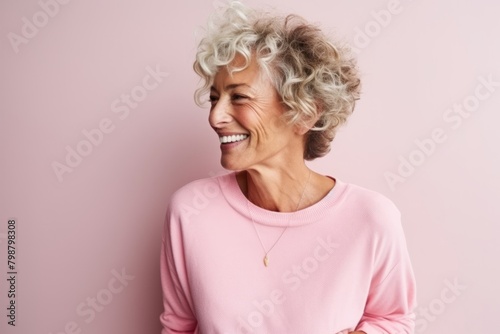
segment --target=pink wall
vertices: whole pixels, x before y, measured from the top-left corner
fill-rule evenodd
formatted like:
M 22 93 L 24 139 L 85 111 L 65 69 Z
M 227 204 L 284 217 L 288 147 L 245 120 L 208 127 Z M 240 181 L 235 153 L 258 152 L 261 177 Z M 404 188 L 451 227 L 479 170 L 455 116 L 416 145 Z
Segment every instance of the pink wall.
M 161 231 L 165 207 L 171 193 L 187 181 L 220 172 L 218 141 L 207 125 L 208 112 L 195 106 L 192 95 L 198 80 L 191 68 L 196 46 L 195 32 L 218 1 L 100 1 L 26 0 L 0 2 L 0 69 L 1 73 L 0 104 L 0 277 L 6 276 L 8 219 L 16 219 L 16 327 L 7 326 L 8 286 L 3 278 L 0 287 L 0 333 L 55 333 L 129 334 L 158 333 L 161 298 L 158 263 Z M 382 192 L 394 200 L 400 208 L 419 287 L 417 333 L 490 333 L 500 297 L 498 259 L 500 164 L 498 153 L 500 112 L 500 48 L 498 41 L 500 3 L 492 0 L 433 1 L 389 0 L 366 1 L 286 0 L 266 0 L 266 4 L 300 14 L 347 39 L 357 48 L 363 76 L 364 93 L 349 123 L 336 138 L 331 154 L 311 164 L 321 172 Z M 252 5 L 264 2 L 248 1 Z

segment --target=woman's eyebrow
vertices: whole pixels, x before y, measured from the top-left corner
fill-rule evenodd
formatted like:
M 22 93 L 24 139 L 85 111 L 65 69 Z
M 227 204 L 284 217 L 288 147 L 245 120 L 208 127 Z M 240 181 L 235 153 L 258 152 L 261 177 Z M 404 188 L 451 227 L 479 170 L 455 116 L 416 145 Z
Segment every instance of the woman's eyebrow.
M 225 86 L 224 90 L 228 90 L 233 89 L 240 86 L 245 86 L 251 89 L 252 87 L 245 83 L 232 83 L 234 84 L 230 84 L 226 86 Z M 211 86 L 211 88 L 209 89 L 217 91 L 218 90 L 214 87 L 216 86 Z
M 240 86 L 245 86 L 249 88 L 251 88 L 248 84 L 244 83 L 235 83 L 233 84 L 227 85 L 225 88 L 225 90 L 233 89 Z

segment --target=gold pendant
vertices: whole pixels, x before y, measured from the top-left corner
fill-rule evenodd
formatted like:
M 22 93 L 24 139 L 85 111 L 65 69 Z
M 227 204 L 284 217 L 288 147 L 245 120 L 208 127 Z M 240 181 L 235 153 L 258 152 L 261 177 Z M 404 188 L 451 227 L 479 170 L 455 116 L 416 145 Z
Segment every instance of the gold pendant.
M 266 255 L 263 260 L 265 266 L 268 267 L 269 261 L 269 259 L 267 255 Z

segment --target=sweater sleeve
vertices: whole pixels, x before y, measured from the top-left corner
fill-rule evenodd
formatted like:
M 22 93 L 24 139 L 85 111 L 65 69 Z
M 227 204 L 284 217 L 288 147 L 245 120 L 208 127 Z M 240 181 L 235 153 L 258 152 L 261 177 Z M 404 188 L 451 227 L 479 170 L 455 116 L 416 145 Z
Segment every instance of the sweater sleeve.
M 185 262 L 180 224 L 180 216 L 172 213 L 169 206 L 166 216 L 160 258 L 160 269 L 163 298 L 164 312 L 161 314 L 160 319 L 162 326 L 162 334 L 182 333 L 187 334 L 191 334 L 196 333 L 197 323 L 196 319 L 192 310 L 192 305 L 188 287 Z
M 369 334 L 414 334 L 414 309 L 416 305 L 416 286 L 404 235 L 400 220 L 400 214 L 397 209 L 393 209 L 386 222 L 385 226 L 375 243 L 376 252 L 369 291 L 364 311 L 356 330 L 365 332 Z

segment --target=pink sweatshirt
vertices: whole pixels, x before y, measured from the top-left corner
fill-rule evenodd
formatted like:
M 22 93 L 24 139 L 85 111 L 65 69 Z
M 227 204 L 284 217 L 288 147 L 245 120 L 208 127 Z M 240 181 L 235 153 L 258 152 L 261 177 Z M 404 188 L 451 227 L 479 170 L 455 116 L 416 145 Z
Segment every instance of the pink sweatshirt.
M 161 278 L 163 293 L 164 311 L 160 317 L 163 327 L 162 334 L 171 333 L 235 334 L 240 333 L 333 334 L 359 330 L 371 334 L 393 334 L 414 333 L 415 283 L 398 210 L 391 201 L 379 193 L 336 179 L 336 185 L 325 198 L 311 206 L 293 213 L 284 213 L 265 210 L 248 202 L 238 186 L 234 172 L 226 175 L 191 182 L 173 194 L 167 212 L 161 255 Z M 263 261 L 265 253 L 255 229 L 259 232 L 264 247 L 268 250 L 278 238 L 285 226 L 289 226 L 269 254 L 269 266 L 265 267 Z

